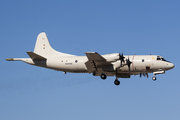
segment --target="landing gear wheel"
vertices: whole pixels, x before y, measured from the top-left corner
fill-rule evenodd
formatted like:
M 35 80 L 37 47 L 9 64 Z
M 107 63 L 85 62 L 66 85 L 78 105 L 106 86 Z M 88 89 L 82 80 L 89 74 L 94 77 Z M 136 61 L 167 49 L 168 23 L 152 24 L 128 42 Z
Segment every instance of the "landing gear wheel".
M 116 79 L 114 82 L 115 85 L 119 85 L 120 83 L 120 81 Z
M 152 80 L 156 81 L 156 77 L 155 76 L 151 78 L 154 79 Z
M 105 80 L 107 77 L 105 74 L 101 74 L 101 78 Z

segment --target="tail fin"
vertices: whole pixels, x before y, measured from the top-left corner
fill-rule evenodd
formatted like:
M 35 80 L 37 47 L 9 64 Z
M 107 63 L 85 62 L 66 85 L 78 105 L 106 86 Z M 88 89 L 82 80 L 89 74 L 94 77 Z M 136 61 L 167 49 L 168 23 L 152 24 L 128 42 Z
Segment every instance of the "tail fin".
M 34 54 L 35 53 L 42 56 L 46 58 L 51 57 L 66 56 L 73 56 L 73 55 L 62 53 L 55 50 L 51 47 L 45 32 L 43 32 L 39 34 L 37 38 L 36 43 L 34 50 Z

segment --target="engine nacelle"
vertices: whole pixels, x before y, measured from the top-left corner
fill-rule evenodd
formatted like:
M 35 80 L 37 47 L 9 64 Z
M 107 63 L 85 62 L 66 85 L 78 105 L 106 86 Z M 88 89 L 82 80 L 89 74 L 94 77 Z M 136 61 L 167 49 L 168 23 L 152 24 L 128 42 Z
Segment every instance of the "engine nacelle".
M 115 53 L 111 54 L 103 55 L 103 56 L 106 60 L 108 62 L 117 62 L 115 61 L 119 60 L 119 53 Z
M 120 67 L 120 63 L 121 65 L 120 60 L 117 61 L 113 63 L 112 62 L 113 66 L 114 70 L 115 70 Z

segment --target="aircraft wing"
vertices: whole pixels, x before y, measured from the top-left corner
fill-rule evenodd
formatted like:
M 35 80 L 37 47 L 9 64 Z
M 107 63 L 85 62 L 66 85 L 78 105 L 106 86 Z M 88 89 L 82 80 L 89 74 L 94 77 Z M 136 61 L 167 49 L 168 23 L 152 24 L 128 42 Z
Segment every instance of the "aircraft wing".
M 106 59 L 102 57 L 102 56 L 95 52 L 87 52 L 85 53 L 89 60 L 91 61 L 91 60 L 99 62 L 105 62 L 106 60 Z
M 85 64 L 87 68 L 89 73 L 93 73 L 97 72 L 101 70 L 102 72 L 102 70 L 105 66 L 109 66 L 112 65 L 111 62 L 107 62 L 106 59 L 97 53 L 95 52 L 87 52 L 85 53 L 88 59 L 88 60 Z

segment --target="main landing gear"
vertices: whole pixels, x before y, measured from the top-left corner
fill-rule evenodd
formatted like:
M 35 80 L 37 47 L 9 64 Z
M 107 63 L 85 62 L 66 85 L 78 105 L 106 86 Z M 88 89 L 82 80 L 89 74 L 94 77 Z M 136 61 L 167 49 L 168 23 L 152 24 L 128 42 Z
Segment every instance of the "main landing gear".
M 116 78 L 114 82 L 115 85 L 120 85 L 120 81 Z
M 104 80 L 108 77 L 104 74 L 101 74 L 101 78 Z
M 115 85 L 120 85 L 120 82 L 117 77 L 114 82 Z M 100 75 L 101 79 L 105 80 L 107 77 L 105 74 L 101 74 L 101 77 Z

